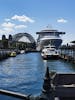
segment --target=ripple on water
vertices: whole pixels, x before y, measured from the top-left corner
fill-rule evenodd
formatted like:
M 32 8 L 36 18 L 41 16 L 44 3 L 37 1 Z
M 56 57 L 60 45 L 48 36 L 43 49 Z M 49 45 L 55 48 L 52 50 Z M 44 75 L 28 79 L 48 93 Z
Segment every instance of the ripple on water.
M 19 55 L 14 58 L 10 58 L 1 63 L 0 70 L 1 68 L 0 73 L 1 71 L 0 76 L 0 80 L 1 78 L 0 84 L 0 88 L 11 90 L 16 91 L 27 94 L 31 93 L 32 94 L 37 94 L 41 92 L 41 90 L 43 79 L 42 77 L 44 69 L 43 71 L 42 67 L 43 69 L 43 62 L 40 56 L 40 54 L 34 53 L 33 54 Z M 39 70 L 42 69 L 41 71 Z
M 44 75 L 46 70 L 46 66 L 49 66 L 50 71 L 63 72 L 75 72 L 75 68 L 74 65 L 70 64 L 70 63 L 59 60 L 51 60 L 45 61 L 41 58 L 40 53 L 29 53 L 27 54 L 17 55 L 17 56 L 13 58 L 14 57 L 12 57 L 1 62 L 0 63 L 0 88 L 10 90 L 16 91 L 27 94 L 32 94 L 36 95 L 41 93 L 42 86 L 43 82 Z

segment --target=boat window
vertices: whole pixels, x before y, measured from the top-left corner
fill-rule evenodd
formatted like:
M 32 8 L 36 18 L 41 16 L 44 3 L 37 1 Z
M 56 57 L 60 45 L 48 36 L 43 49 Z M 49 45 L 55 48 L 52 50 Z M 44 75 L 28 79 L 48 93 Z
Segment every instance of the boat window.
M 51 50 L 49 51 L 53 51 L 55 50 Z
M 52 47 L 50 48 L 54 48 L 56 47 Z
M 57 54 L 57 50 L 55 53 Z
M 48 48 L 50 47 L 45 47 Z

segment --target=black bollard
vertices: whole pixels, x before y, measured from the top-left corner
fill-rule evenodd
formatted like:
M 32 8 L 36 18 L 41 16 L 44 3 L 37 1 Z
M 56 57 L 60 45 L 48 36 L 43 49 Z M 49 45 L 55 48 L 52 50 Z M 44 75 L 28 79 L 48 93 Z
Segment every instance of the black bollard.
M 40 95 L 40 99 L 38 100 L 54 100 L 54 94 L 53 90 L 51 86 L 51 80 L 52 80 L 49 74 L 49 69 L 48 66 L 46 72 L 43 85 L 42 94 Z
M 49 75 L 49 68 L 47 67 L 46 73 L 44 79 L 43 87 L 42 92 L 46 94 L 47 93 L 48 94 L 50 92 L 51 88 L 51 79 Z

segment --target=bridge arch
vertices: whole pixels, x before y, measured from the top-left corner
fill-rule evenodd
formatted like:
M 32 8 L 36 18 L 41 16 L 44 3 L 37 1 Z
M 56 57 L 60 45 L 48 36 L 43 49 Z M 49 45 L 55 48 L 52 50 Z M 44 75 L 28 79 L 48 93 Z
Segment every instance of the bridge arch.
M 18 33 L 14 35 L 13 38 L 14 41 L 24 42 L 31 43 L 35 43 L 35 39 L 32 37 L 33 36 L 28 33 Z

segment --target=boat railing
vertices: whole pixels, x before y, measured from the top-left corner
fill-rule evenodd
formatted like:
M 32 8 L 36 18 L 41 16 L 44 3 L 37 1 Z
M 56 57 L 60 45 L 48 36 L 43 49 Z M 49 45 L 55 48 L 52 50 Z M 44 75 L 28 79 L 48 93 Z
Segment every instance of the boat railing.
M 0 94 L 7 96 L 13 97 L 21 99 L 28 100 L 28 97 L 31 95 L 27 95 L 19 93 L 6 90 L 0 89 Z

